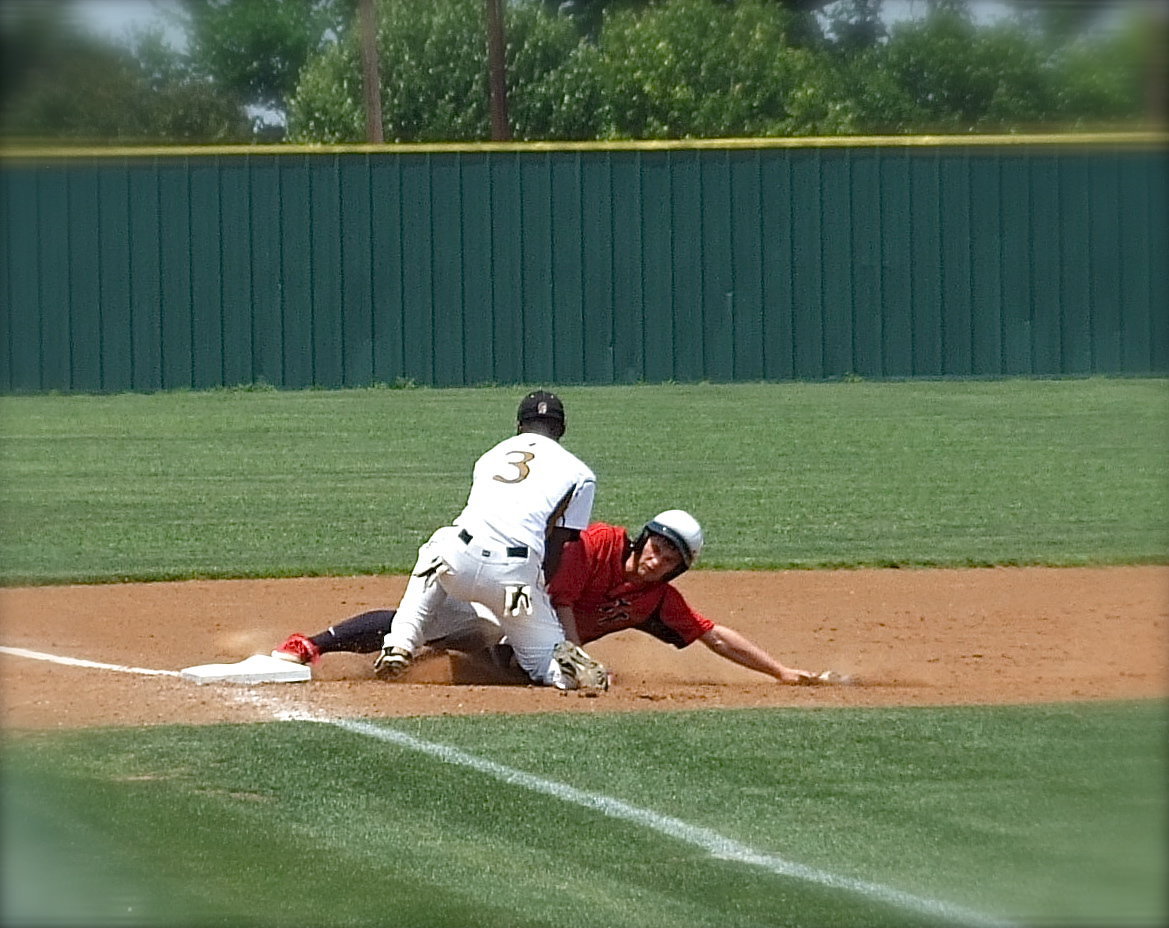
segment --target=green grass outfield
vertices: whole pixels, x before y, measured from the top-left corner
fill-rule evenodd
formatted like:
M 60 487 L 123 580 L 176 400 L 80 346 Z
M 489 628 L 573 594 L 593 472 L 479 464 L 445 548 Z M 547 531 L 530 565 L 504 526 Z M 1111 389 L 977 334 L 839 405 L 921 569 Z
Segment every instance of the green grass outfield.
M 5 746 L 4 840 L 23 849 L 3 856 L 3 924 L 106 925 L 398 925 L 567 928 L 791 926 L 911 926 L 936 924 L 1161 925 L 1166 921 L 1165 755 L 1169 723 L 1165 707 L 1149 703 L 1002 708 L 761 711 L 413 719 L 348 727 L 296 721 L 261 725 L 60 732 L 11 738 Z M 464 751 L 435 757 L 437 744 Z
M 705 568 L 754 568 L 882 565 L 1097 564 L 1165 562 L 1169 554 L 1169 381 L 1091 379 L 1087 380 L 564 387 L 570 427 L 564 443 L 592 466 L 600 480 L 595 517 L 635 528 L 663 508 L 688 508 L 706 528 Z M 521 388 L 275 392 L 238 390 L 147 395 L 14 397 L 0 398 L 0 582 L 8 584 L 174 578 L 406 572 L 421 541 L 462 508 L 476 456 L 512 431 Z
M 286 721 L 262 725 L 5 732 L 0 758 L 0 924 L 180 926 L 675 926 L 1166 925 L 1169 712 L 1152 702 L 1031 707 L 734 711 L 408 719 L 373 723 Z M 662 508 L 688 507 L 707 527 L 706 567 L 1165 563 L 1169 558 L 1169 381 L 1097 380 L 565 387 L 570 446 L 596 469 L 601 484 L 595 516 L 634 527 Z M 521 388 L 469 390 L 227 391 L 130 396 L 0 398 L 0 583 L 21 583 L 406 571 L 420 542 L 462 506 L 474 456 L 510 431 Z

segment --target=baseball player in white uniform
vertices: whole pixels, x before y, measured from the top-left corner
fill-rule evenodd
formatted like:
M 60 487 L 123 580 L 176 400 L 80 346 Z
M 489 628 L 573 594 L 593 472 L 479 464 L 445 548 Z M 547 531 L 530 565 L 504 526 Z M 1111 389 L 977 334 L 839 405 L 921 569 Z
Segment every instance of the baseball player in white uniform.
M 517 662 L 534 682 L 563 689 L 607 689 L 608 670 L 569 640 L 545 589 L 544 567 L 551 573 L 564 543 L 589 525 L 597 481 L 591 469 L 559 444 L 566 425 L 563 405 L 556 395 L 539 390 L 523 398 L 517 413 L 517 434 L 497 444 L 477 460 L 467 503 L 452 525 L 438 529 L 419 550 L 419 556 L 380 655 L 374 663 L 379 677 L 397 677 L 408 667 L 416 650 L 432 635 L 449 597 L 468 603 L 483 617 L 498 624 L 514 652 Z

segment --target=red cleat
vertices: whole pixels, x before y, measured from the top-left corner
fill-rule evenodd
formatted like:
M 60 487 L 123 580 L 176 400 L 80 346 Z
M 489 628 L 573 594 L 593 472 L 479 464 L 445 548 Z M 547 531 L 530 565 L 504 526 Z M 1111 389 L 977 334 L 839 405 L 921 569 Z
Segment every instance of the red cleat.
M 271 653 L 273 657 L 302 664 L 314 664 L 320 660 L 321 652 L 318 646 L 309 638 L 299 633 L 291 634 L 278 648 Z

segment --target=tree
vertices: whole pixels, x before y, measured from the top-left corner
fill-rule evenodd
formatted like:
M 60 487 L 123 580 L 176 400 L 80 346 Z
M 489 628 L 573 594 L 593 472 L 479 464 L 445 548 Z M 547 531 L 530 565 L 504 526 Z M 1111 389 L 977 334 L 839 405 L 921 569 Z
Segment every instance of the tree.
M 841 56 L 861 55 L 877 46 L 888 36 L 882 14 L 883 0 L 838 0 L 825 11 L 827 22 L 827 35 L 832 51 Z
M 450 0 L 432 3 L 426 0 L 400 0 L 377 4 L 383 131 L 387 141 L 462 140 L 489 137 L 484 37 L 481 0 Z M 351 142 L 362 140 L 364 131 L 359 52 L 355 35 L 341 36 L 306 66 L 289 107 L 290 135 L 295 140 Z
M 902 94 L 901 103 L 914 132 L 990 132 L 1032 129 L 1052 119 L 1058 109 L 1040 47 L 1015 25 L 976 26 L 964 9 L 953 4 L 936 7 L 924 20 L 894 25 L 888 43 L 872 58 L 872 66 Z
M 490 139 L 484 10 L 482 0 L 396 0 L 378 4 L 378 30 L 384 134 L 388 141 L 450 141 Z M 506 9 L 508 97 L 514 138 L 594 137 L 595 126 L 571 114 L 584 114 L 583 106 L 573 103 L 574 53 L 580 43 L 570 23 L 549 15 L 534 3 L 508 3 Z M 360 141 L 364 125 L 360 103 L 360 66 L 356 42 L 351 35 L 333 43 L 307 65 L 290 106 L 290 136 L 296 140 Z M 555 100 L 569 100 L 568 108 L 558 109 Z
M 509 7 L 507 52 L 510 102 L 514 138 L 528 140 L 587 140 L 601 137 L 604 125 L 605 99 L 599 73 L 595 65 L 595 51 L 564 18 L 550 16 L 534 5 Z
M 1029 12 L 1018 20 L 985 25 L 972 20 L 966 0 L 931 0 L 926 17 L 885 29 L 879 0 L 523 0 L 506 0 L 506 59 L 511 135 L 517 139 L 665 138 L 916 132 L 1001 132 L 1143 125 L 1164 93 L 1163 17 L 1108 30 L 1067 25 L 1072 20 Z M 138 33 L 128 45 L 88 38 L 69 23 L 64 1 L 38 0 L 8 5 L 0 24 L 3 49 L 0 118 L 6 135 L 115 141 L 242 142 L 265 136 L 298 141 L 355 142 L 367 139 L 356 0 L 179 0 L 189 42 L 185 51 L 170 47 L 159 32 Z M 484 0 L 376 0 L 378 58 L 385 138 L 400 141 L 464 141 L 490 139 Z
M 249 123 L 238 102 L 220 96 L 207 83 L 192 79 L 158 31 L 138 33 L 135 39 L 138 52 L 85 35 L 70 21 L 64 4 L 46 3 L 25 5 L 10 19 L 6 19 L 3 32 L 4 80 L 0 100 L 0 117 L 6 137 L 133 143 L 140 142 L 246 141 L 250 135 Z
M 240 99 L 257 118 L 257 129 L 281 125 L 286 121 L 288 101 L 294 92 L 305 64 L 333 38 L 348 35 L 356 15 L 356 0 L 182 0 L 178 18 L 186 32 L 189 46 L 188 57 L 192 71 L 218 88 L 225 95 Z
M 707 0 L 672 0 L 640 11 L 617 11 L 607 18 L 598 43 L 598 67 L 607 103 L 606 136 L 624 138 L 664 138 L 831 134 L 851 131 L 853 118 L 849 104 L 832 79 L 832 67 L 824 51 L 804 47 L 790 38 L 793 31 L 802 34 L 806 21 L 779 4 L 753 0 L 725 4 Z
M 1051 63 L 1059 116 L 1064 125 L 1071 128 L 1113 128 L 1142 123 L 1164 126 L 1165 118 L 1166 61 L 1164 57 L 1166 24 L 1164 17 L 1151 21 L 1138 12 L 1113 30 L 1092 38 L 1081 36 L 1052 50 Z
M 506 5 L 508 94 L 515 138 L 525 139 L 652 138 L 849 132 L 853 113 L 835 85 L 831 63 L 822 51 L 805 47 L 808 18 L 767 0 L 670 0 L 661 4 L 612 6 L 595 41 L 582 41 L 568 16 L 549 14 L 540 2 L 513 2 Z M 489 139 L 484 35 L 480 0 L 400 1 L 381 5 L 379 38 L 385 137 L 403 141 Z M 308 66 L 291 108 L 293 138 L 348 142 L 360 138 L 356 50 L 352 42 L 336 44 Z

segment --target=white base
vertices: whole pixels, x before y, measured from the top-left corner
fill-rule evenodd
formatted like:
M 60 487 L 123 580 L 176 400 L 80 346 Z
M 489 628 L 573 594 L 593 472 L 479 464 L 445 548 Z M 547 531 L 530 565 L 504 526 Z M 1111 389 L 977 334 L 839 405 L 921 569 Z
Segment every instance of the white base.
M 201 684 L 221 682 L 239 684 L 280 683 L 303 682 L 311 680 L 311 667 L 262 654 L 257 654 L 238 662 L 200 665 L 185 668 L 180 673 L 182 678 Z

